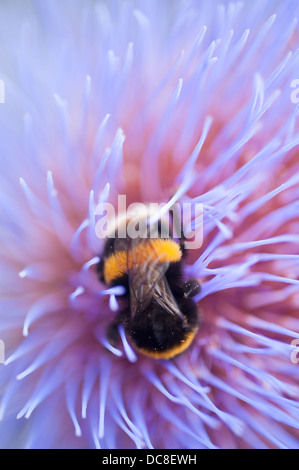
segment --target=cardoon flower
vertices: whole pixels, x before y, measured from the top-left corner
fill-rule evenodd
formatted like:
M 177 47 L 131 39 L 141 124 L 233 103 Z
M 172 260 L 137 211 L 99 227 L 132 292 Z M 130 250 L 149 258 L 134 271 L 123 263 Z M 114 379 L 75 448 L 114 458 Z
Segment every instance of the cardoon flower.
M 290 98 L 297 95 L 293 80 L 299 79 L 297 2 L 268 0 L 245 2 L 171 1 L 16 1 L 0 3 L 1 77 L 5 86 L 5 103 L 0 104 L 1 122 L 1 244 L 1 292 L 0 337 L 5 347 L 5 364 L 0 364 L 0 447 L 37 448 L 291 448 L 298 447 L 299 408 L 298 365 L 295 346 L 298 339 L 299 219 L 298 105 Z M 174 360 L 157 360 L 141 356 L 133 349 L 121 328 L 119 349 L 108 343 L 104 331 L 117 311 L 119 288 L 109 289 L 99 282 L 95 270 L 104 243 L 96 235 L 96 207 L 101 200 L 116 203 L 118 194 L 127 195 L 127 202 L 193 201 L 203 203 L 203 248 L 190 252 L 185 274 L 198 279 L 203 288 L 196 298 L 201 315 L 201 326 L 191 347 Z

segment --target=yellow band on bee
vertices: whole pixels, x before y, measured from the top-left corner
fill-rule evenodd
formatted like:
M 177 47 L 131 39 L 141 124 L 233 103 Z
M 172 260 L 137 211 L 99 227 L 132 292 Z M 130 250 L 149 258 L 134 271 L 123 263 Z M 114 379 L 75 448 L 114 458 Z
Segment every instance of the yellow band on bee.
M 187 336 L 186 334 L 185 340 L 180 343 L 172 348 L 161 351 L 157 350 L 148 350 L 143 348 L 139 348 L 139 351 L 143 354 L 147 356 L 152 357 L 156 359 L 171 359 L 185 351 L 191 344 L 194 338 L 197 331 L 197 328 L 193 329 L 195 330 L 189 332 Z
M 104 275 L 105 281 L 108 285 L 115 280 L 127 273 L 128 269 L 131 269 L 133 262 L 140 266 L 145 265 L 148 261 L 158 259 L 158 263 L 175 262 L 180 261 L 182 254 L 179 244 L 171 239 L 152 239 L 142 243 L 140 243 L 135 246 L 133 250 L 128 252 L 124 250 L 117 251 L 108 257 L 105 263 L 104 270 Z

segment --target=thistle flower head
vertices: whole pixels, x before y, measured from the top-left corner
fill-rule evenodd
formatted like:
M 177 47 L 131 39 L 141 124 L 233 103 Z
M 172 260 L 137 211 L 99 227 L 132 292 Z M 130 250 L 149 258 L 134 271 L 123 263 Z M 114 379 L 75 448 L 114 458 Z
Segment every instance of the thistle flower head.
M 145 1 L 22 2 L 1 3 L 1 70 L 6 102 L 0 105 L 1 141 L 0 207 L 1 225 L 0 242 L 1 276 L 0 337 L 5 343 L 5 364 L 0 364 L 0 447 L 195 448 L 298 447 L 298 364 L 292 361 L 291 341 L 298 338 L 299 225 L 298 106 L 291 101 L 292 83 L 298 71 L 298 8 L 295 1 L 209 2 Z M 131 346 L 121 327 L 119 349 L 109 344 L 105 332 L 118 307 L 119 286 L 109 289 L 100 282 L 95 271 L 104 242 L 96 236 L 96 206 L 105 200 L 116 204 L 118 194 L 125 194 L 128 201 L 189 201 L 203 203 L 203 247 L 189 254 L 186 273 L 198 279 L 203 289 L 196 297 L 203 322 L 190 349 L 172 361 L 141 357 Z

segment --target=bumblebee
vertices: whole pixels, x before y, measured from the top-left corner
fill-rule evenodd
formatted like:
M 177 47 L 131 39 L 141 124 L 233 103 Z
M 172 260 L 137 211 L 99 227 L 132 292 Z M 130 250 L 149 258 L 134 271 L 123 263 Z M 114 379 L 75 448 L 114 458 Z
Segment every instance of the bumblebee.
M 126 292 L 121 299 L 122 307 L 107 330 L 107 338 L 114 346 L 117 342 L 119 335 L 118 327 L 123 324 L 126 334 L 131 340 L 136 349 L 144 355 L 159 359 L 171 359 L 184 351 L 191 345 L 199 326 L 199 317 L 196 304 L 192 298 L 201 291 L 200 286 L 195 279 L 185 280 L 183 271 L 186 252 L 183 232 L 177 242 L 171 234 L 168 238 L 162 238 L 162 223 L 169 223 L 168 218 L 166 222 L 159 219 L 157 237 L 151 238 L 148 230 L 145 237 L 130 238 L 127 234 L 124 238 L 119 236 L 119 226 L 115 231 L 115 237 L 108 237 L 97 269 L 99 280 L 109 286 L 122 285 L 126 288 Z M 128 218 L 121 223 L 129 224 Z

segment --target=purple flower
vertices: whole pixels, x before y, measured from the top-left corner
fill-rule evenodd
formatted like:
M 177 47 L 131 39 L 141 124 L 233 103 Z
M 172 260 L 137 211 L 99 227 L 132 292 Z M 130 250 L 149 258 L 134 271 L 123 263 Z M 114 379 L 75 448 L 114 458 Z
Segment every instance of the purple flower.
M 299 337 L 298 295 L 299 275 L 299 213 L 298 108 L 291 98 L 293 80 L 298 79 L 297 1 L 208 2 L 184 1 L 36 1 L 21 2 L 15 1 L 0 6 L 1 75 L 5 88 L 5 103 L 0 104 L 1 141 L 0 204 L 1 230 L 0 234 L 1 284 L 0 338 L 5 346 L 5 364 L 0 364 L 0 447 L 193 448 L 299 448 L 299 368 L 292 342 Z M 115 202 L 118 194 L 126 194 L 128 202 L 163 201 L 172 197 L 204 204 L 204 245 L 199 251 L 190 252 L 185 272 L 199 280 L 203 288 L 197 299 L 203 322 L 194 342 L 186 352 L 170 362 L 142 357 L 134 351 L 121 330 L 119 350 L 109 345 L 104 332 L 117 308 L 118 289 L 112 291 L 98 281 L 95 271 L 104 242 L 95 236 L 96 208 L 99 201 Z

